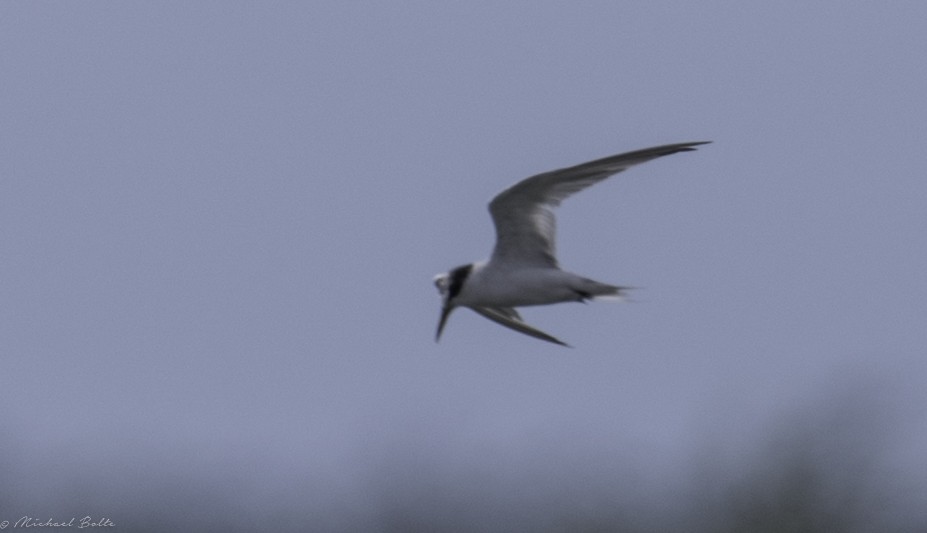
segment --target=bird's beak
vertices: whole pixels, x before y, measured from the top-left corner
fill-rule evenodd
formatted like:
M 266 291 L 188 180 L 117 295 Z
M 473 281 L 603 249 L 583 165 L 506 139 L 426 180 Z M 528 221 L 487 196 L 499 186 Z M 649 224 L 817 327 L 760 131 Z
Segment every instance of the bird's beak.
M 442 309 L 442 310 L 437 330 L 436 335 L 435 341 L 438 342 L 440 338 L 448 318 L 453 310 L 454 310 L 454 306 L 452 305 L 445 304 Z

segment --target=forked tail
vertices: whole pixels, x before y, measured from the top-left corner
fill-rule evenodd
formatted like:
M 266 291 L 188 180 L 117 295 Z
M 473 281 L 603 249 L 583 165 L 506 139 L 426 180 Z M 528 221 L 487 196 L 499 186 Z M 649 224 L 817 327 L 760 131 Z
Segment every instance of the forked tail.
M 594 300 L 603 301 L 622 301 L 627 299 L 628 293 L 634 287 L 620 286 L 616 286 L 599 282 L 586 278 L 582 278 L 579 286 L 574 288 L 578 295 L 578 301 Z

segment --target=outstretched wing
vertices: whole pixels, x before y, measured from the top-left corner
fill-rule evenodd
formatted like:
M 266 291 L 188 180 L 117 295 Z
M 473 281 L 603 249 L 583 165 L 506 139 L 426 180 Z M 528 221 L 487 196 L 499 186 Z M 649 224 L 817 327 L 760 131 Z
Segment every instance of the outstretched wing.
M 567 344 L 552 336 L 534 328 L 526 324 L 515 309 L 511 308 L 495 307 L 471 307 L 471 309 L 483 316 L 506 327 L 533 337 L 560 345 L 570 347 Z
M 688 142 L 654 147 L 612 156 L 570 167 L 539 174 L 525 179 L 498 194 L 488 205 L 496 230 L 497 239 L 491 261 L 528 266 L 557 267 L 555 248 L 555 217 L 552 210 L 569 196 L 626 169 L 659 157 L 685 151 L 694 151 L 695 147 L 708 142 Z

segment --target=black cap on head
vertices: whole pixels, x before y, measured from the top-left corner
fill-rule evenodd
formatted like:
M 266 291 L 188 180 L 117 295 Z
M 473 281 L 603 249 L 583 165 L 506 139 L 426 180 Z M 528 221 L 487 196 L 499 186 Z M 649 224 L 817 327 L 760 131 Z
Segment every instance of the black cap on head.
M 448 290 L 448 301 L 449 301 L 456 297 L 461 290 L 465 280 L 467 279 L 471 272 L 474 264 L 468 264 L 457 267 L 450 271 Z
M 473 268 L 473 264 L 468 264 L 457 267 L 451 270 L 446 277 L 439 277 L 440 281 L 436 281 L 440 290 L 443 283 L 447 282 L 446 294 L 442 288 L 445 297 L 437 329 L 435 340 L 439 340 L 448 318 L 455 307 L 453 301 L 460 292 L 466 279 L 467 279 Z

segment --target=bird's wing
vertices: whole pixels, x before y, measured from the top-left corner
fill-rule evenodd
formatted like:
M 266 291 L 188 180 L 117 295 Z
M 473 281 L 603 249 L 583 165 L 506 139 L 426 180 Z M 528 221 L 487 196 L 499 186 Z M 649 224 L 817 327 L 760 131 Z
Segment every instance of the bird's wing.
M 567 344 L 552 336 L 534 328 L 526 324 L 515 309 L 511 308 L 497 307 L 471 307 L 474 311 L 487 318 L 504 326 L 524 334 L 543 340 L 560 345 L 570 347 Z
M 612 156 L 570 167 L 539 174 L 525 179 L 498 194 L 488 205 L 495 226 L 497 238 L 492 257 L 493 262 L 533 266 L 557 267 L 555 248 L 555 217 L 552 211 L 567 197 L 630 167 L 663 156 L 691 150 L 708 142 L 688 142 L 654 147 Z

